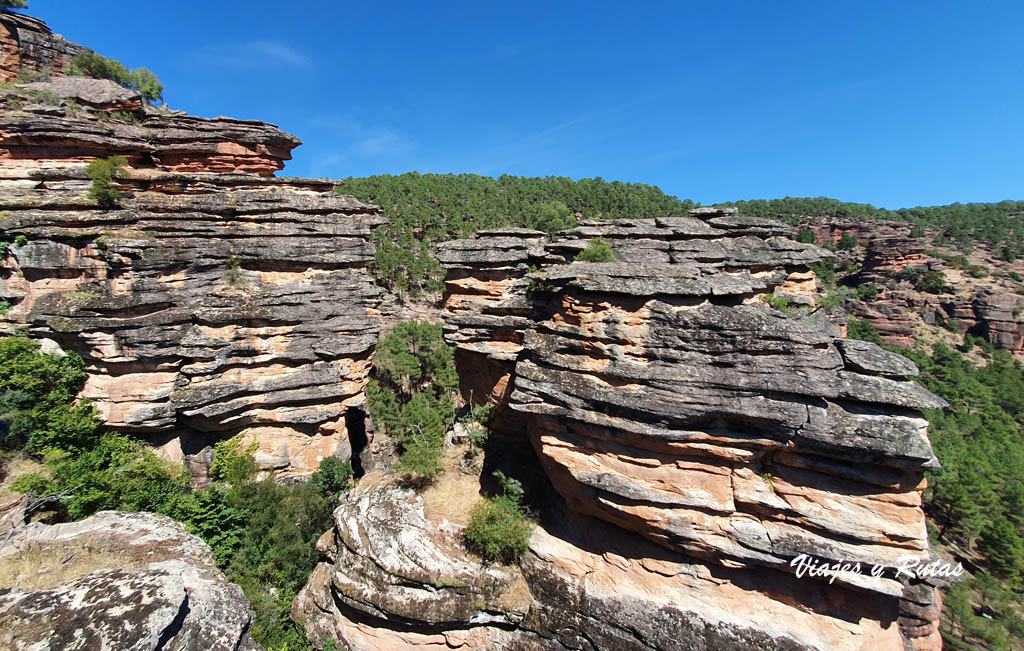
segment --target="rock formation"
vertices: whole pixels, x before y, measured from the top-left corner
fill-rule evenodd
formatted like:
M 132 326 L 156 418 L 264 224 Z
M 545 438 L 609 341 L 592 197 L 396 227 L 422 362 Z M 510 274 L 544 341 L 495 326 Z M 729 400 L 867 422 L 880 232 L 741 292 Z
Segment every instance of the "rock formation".
M 84 48 L 64 40 L 61 36 L 53 34 L 42 20 L 0 9 L 0 82 L 9 83 L 23 77 L 57 75 L 61 74 L 67 61 Z
M 28 327 L 34 335 L 49 337 L 82 354 L 90 369 L 83 397 L 93 399 L 109 427 L 146 434 L 172 459 L 189 461 L 201 476 L 211 441 L 243 431 L 260 445 L 256 456 L 263 466 L 296 475 L 315 471 L 321 457 L 350 455 L 346 418 L 362 423 L 360 407 L 379 327 L 379 291 L 364 269 L 375 253 L 369 235 L 383 221 L 376 208 L 333 192 L 331 182 L 271 177 L 300 141 L 269 124 L 223 118 L 203 119 L 144 106 L 138 94 L 101 79 L 63 78 L 0 91 L 0 225 L 9 244 L 2 268 L 2 298 L 14 307 L 2 318 L 7 330 Z M 92 185 L 85 168 L 90 161 L 117 154 L 129 162 L 115 182 L 122 195 L 118 205 L 104 209 L 86 195 Z
M 939 649 L 937 593 L 933 584 L 895 573 L 905 557 L 931 558 L 921 503 L 924 469 L 936 464 L 919 409 L 943 407 L 942 401 L 913 383 L 914 365 L 867 342 L 837 339 L 817 315 L 788 317 L 764 305 L 770 296 L 786 295 L 813 304 L 814 275 L 809 267 L 830 253 L 792 240 L 785 225 L 704 209 L 685 217 L 583 225 L 549 240 L 542 233 L 520 230 L 490 231 L 442 246 L 438 257 L 449 270 L 445 314 L 446 338 L 456 347 L 464 398 L 498 405 L 497 427 L 505 437 L 528 436 L 560 500 L 548 507 L 519 567 L 486 573 L 460 550 L 456 525 L 430 520 L 411 491 L 384 481 L 361 485 L 335 511 L 336 525 L 319 543 L 325 557 L 292 610 L 315 642 L 337 639 L 356 649 L 434 647 L 537 649 Z M 863 569 L 830 580 L 796 575 L 793 562 L 804 555 L 821 563 L 860 563 Z M 612 243 L 615 263 L 567 263 L 598 235 Z
M 0 547 L 0 586 L 0 627 L 0 647 L 13 650 L 130 649 L 136 650 L 253 651 L 261 648 L 248 636 L 253 613 L 241 589 L 224 578 L 205 543 L 186 532 L 183 525 L 162 515 L 107 511 L 78 522 L 53 525 L 35 523 L 18 528 Z

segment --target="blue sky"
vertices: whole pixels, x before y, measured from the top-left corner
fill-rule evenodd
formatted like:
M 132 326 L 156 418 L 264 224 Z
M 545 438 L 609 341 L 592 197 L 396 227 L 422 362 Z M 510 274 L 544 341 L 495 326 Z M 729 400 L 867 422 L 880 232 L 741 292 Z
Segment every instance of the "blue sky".
M 584 177 L 651 183 L 672 194 L 702 202 L 790 196 L 827 196 L 891 208 L 1024 198 L 1024 4 L 1018 0 L 975 2 L 792 2 L 467 2 L 205 1 L 125 3 L 121 0 L 30 0 L 29 14 L 45 19 L 54 31 L 133 67 L 146 66 L 161 76 L 169 106 L 199 115 L 263 119 L 303 139 L 285 174 L 335 178 L 410 171 Z

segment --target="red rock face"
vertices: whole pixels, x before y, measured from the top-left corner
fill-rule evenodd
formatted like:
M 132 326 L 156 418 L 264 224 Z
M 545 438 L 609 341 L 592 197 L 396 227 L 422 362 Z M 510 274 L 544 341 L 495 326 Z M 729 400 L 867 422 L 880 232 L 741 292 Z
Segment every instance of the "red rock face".
M 0 82 L 11 83 L 22 77 L 49 76 L 59 76 L 63 74 L 65 64 L 78 52 L 84 49 L 53 34 L 43 21 L 28 16 L 2 11 L 0 15 Z

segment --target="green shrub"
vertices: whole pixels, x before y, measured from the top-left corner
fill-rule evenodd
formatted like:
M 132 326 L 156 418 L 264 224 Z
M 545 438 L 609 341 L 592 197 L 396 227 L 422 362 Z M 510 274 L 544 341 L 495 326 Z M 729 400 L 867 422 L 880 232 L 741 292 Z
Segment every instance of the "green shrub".
M 99 79 L 108 79 L 126 88 L 139 91 L 144 99 L 152 103 L 162 99 L 163 88 L 155 74 L 145 68 L 129 70 L 119 62 L 90 51 L 78 53 L 66 66 L 66 74 L 70 76 L 84 76 Z
M 102 208 L 110 209 L 116 207 L 121 196 L 112 180 L 121 174 L 121 167 L 127 164 L 127 160 L 121 156 L 114 156 L 104 159 L 96 159 L 88 165 L 87 172 L 93 182 L 91 187 L 87 194 L 88 198 L 94 200 Z
M 884 343 L 877 331 L 875 327 L 870 321 L 851 318 L 848 327 L 847 338 L 863 340 L 881 345 Z
M 10 302 L 5 299 L 0 301 L 0 315 L 4 315 L 10 312 L 13 306 Z
M 348 490 L 350 480 L 354 474 L 350 462 L 343 462 L 335 457 L 327 457 L 322 460 L 318 470 L 309 479 L 310 486 L 319 493 L 326 496 L 332 496 Z
M 515 560 L 527 550 L 531 526 L 524 516 L 518 503 L 513 497 L 504 495 L 484 499 L 470 510 L 470 521 L 464 533 L 469 548 L 488 561 L 498 560 L 507 562 Z
M 32 103 L 54 106 L 59 106 L 62 102 L 61 98 L 51 91 L 47 89 L 40 89 L 39 88 L 28 91 L 28 101 Z
M 761 300 L 772 308 L 788 315 L 790 312 L 788 297 L 772 293 L 761 295 Z
M 27 8 L 28 6 L 27 0 L 0 0 L 0 7 L 9 8 Z
M 246 286 L 246 282 L 241 273 L 241 262 L 236 258 L 232 258 L 228 260 L 228 267 L 225 276 L 225 281 L 229 286 L 237 288 Z
M 586 249 L 577 254 L 574 260 L 576 262 L 614 262 L 615 259 L 613 251 L 609 243 L 604 239 L 600 237 L 596 237 L 591 240 Z
M 859 244 L 858 239 L 849 232 L 844 232 L 836 244 L 836 248 L 841 251 L 850 251 L 856 248 Z
M 251 479 L 256 473 L 257 467 L 253 454 L 258 446 L 258 441 L 253 441 L 242 450 L 244 432 L 229 439 L 214 443 L 214 455 L 209 469 L 210 476 L 214 479 L 224 481 L 232 485 L 239 485 Z
M 830 289 L 834 287 L 836 282 L 835 258 L 826 258 L 811 266 L 812 271 L 814 271 L 817 279 L 823 288 Z
M 862 301 L 872 301 L 878 298 L 879 291 L 876 285 L 872 283 L 866 283 L 856 287 L 855 294 L 856 299 Z
M 816 235 L 814 231 L 808 228 L 800 228 L 798 234 L 798 241 L 802 243 L 807 243 L 814 244 L 817 240 Z
M 23 234 L 20 234 L 15 237 L 15 246 L 21 247 L 25 245 L 28 241 L 27 236 Z
M 81 357 L 72 353 L 62 357 L 55 354 L 41 354 L 37 342 L 22 336 L 0 337 L 0 420 L 8 425 L 8 437 L 3 441 L 6 446 L 24 445 L 31 451 L 40 453 L 51 446 L 69 450 L 79 450 L 94 444 L 100 424 L 93 407 L 87 402 L 74 403 L 74 398 L 86 380 L 85 364 Z

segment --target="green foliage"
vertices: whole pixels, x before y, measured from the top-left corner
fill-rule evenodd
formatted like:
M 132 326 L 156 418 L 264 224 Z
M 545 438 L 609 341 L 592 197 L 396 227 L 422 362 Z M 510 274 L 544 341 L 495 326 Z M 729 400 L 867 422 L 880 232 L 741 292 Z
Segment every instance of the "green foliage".
M 480 230 L 510 227 L 530 228 L 552 233 L 575 225 L 577 216 L 588 219 L 642 218 L 684 213 L 695 204 L 665 194 L 657 187 L 592 179 L 573 180 L 559 177 L 527 178 L 504 175 L 496 179 L 468 174 L 457 175 L 423 174 L 414 172 L 396 176 L 387 175 L 346 179 L 337 187 L 338 191 L 381 206 L 390 223 L 374 230 L 376 257 L 373 271 L 377 280 L 399 294 L 417 296 L 425 293 L 439 293 L 443 288 L 443 272 L 433 255 L 436 242 L 468 237 Z
M 896 274 L 896 278 L 902 280 L 906 280 L 912 283 L 918 291 L 936 294 L 945 293 L 948 289 L 946 277 L 941 271 L 935 270 L 929 270 L 924 267 L 907 267 Z
M 88 165 L 87 172 L 93 182 L 87 194 L 88 198 L 94 200 L 102 208 L 110 209 L 116 207 L 121 196 L 112 180 L 121 174 L 121 167 L 127 164 L 127 160 L 121 156 L 114 156 L 104 159 L 96 159 Z
M 38 343 L 23 336 L 13 336 L 0 339 L 0 421 L 8 426 L 8 435 L 3 441 L 6 446 L 25 445 L 30 451 L 41 452 L 50 447 L 79 451 L 93 443 L 100 425 L 93 407 L 87 402 L 73 404 L 74 398 L 84 383 L 86 377 L 84 361 L 74 353 L 61 357 L 55 354 L 40 354 Z
M 236 258 L 232 258 L 228 260 L 228 266 L 227 271 L 225 274 L 225 282 L 231 287 L 240 288 L 246 286 L 246 282 L 241 273 L 241 262 Z
M 28 101 L 32 103 L 53 106 L 59 106 L 62 102 L 61 98 L 51 91 L 47 89 L 37 89 L 39 88 L 28 91 Z
M 815 273 L 817 279 L 825 289 L 831 289 L 835 287 L 836 283 L 836 271 L 834 258 L 826 258 L 810 266 Z
M 867 283 L 857 286 L 855 289 L 855 299 L 861 301 L 872 301 L 878 298 L 879 292 L 878 287 L 872 283 Z
M 947 412 L 929 412 L 930 434 L 936 453 L 943 466 L 942 471 L 931 478 L 929 513 L 938 525 L 942 539 L 955 541 L 968 549 L 977 549 L 987 560 L 989 569 L 997 575 L 1019 581 L 1024 562 L 1024 480 L 1019 471 L 1024 464 L 1024 367 L 1006 351 L 991 351 L 992 360 L 983 367 L 977 367 L 959 353 L 941 344 L 935 344 L 931 356 L 922 351 L 906 352 L 921 369 L 920 383 L 947 400 L 951 406 Z
M 10 302 L 5 299 L 0 300 L 0 315 L 4 315 L 10 312 L 13 307 Z
M 790 313 L 789 300 L 786 296 L 769 293 L 761 296 L 761 300 L 772 308 L 788 315 Z
M 402 448 L 399 469 L 406 473 L 429 478 L 440 472 L 445 434 L 454 422 L 454 404 L 451 396 L 458 390 L 458 378 L 454 365 L 454 351 L 443 341 L 441 324 L 410 321 L 398 324 L 392 333 L 379 342 L 374 362 L 374 375 L 367 387 L 368 406 L 375 426 L 396 437 Z
M 27 8 L 28 6 L 27 0 L 0 0 L 0 7 L 7 8 Z
M 209 472 L 213 479 L 227 482 L 232 485 L 236 486 L 248 481 L 255 475 L 257 467 L 252 455 L 259 444 L 254 440 L 243 450 L 244 433 L 240 433 L 232 438 L 215 443 L 213 460 L 210 465 Z
M 851 318 L 848 327 L 847 337 L 851 339 L 857 339 L 881 345 L 884 343 L 877 331 L 875 327 L 870 321 L 853 318 Z
M 77 54 L 66 66 L 66 74 L 70 76 L 83 76 L 99 79 L 108 79 L 126 88 L 139 91 L 144 99 L 152 103 L 161 100 L 164 89 L 155 74 L 145 68 L 130 70 L 119 62 L 90 51 L 85 51 Z
M 828 198 L 786 198 L 780 199 L 729 202 L 721 205 L 738 207 L 740 214 L 777 219 L 793 225 L 803 223 L 812 218 L 834 218 L 862 222 L 893 220 L 915 224 L 910 235 L 922 238 L 925 228 L 940 231 L 932 242 L 940 246 L 954 244 L 967 252 L 975 241 L 985 242 L 993 245 L 1004 244 L 1018 255 L 1024 250 L 1024 225 L 1021 220 L 1024 210 L 1024 201 L 1004 201 L 997 203 L 974 203 L 889 210 L 878 208 L 872 205 L 843 202 Z
M 60 504 L 71 519 L 81 519 L 99 511 L 113 509 L 162 512 L 186 490 L 190 476 L 184 468 L 158 458 L 137 440 L 123 434 L 108 433 L 100 435 L 91 448 L 68 450 L 51 447 L 43 458 L 49 475 L 44 484 L 40 476 L 34 477 L 18 488 L 30 490 L 37 494 L 62 493 L 71 495 Z
M 508 562 L 517 559 L 527 550 L 531 528 L 520 507 L 517 499 L 507 494 L 483 499 L 470 510 L 470 521 L 464 532 L 468 547 L 487 561 L 499 560 Z
M 817 238 L 815 233 L 813 230 L 806 228 L 801 228 L 798 233 L 798 241 L 802 243 L 808 243 L 812 244 L 816 242 Z
M 848 232 L 844 232 L 836 245 L 837 250 L 844 251 L 850 251 L 856 248 L 859 243 L 855 236 Z
M 23 234 L 20 234 L 15 237 L 15 246 L 21 247 L 28 243 L 27 236 Z
M 589 243 L 586 249 L 577 254 L 574 260 L 576 262 L 614 262 L 615 260 L 613 251 L 609 243 L 604 238 L 598 237 L 594 237 Z
M 329 497 L 336 495 L 347 490 L 353 475 L 353 470 L 350 462 L 343 462 L 335 457 L 327 457 L 321 461 L 318 471 L 311 476 L 309 480 L 310 486 L 322 495 Z

